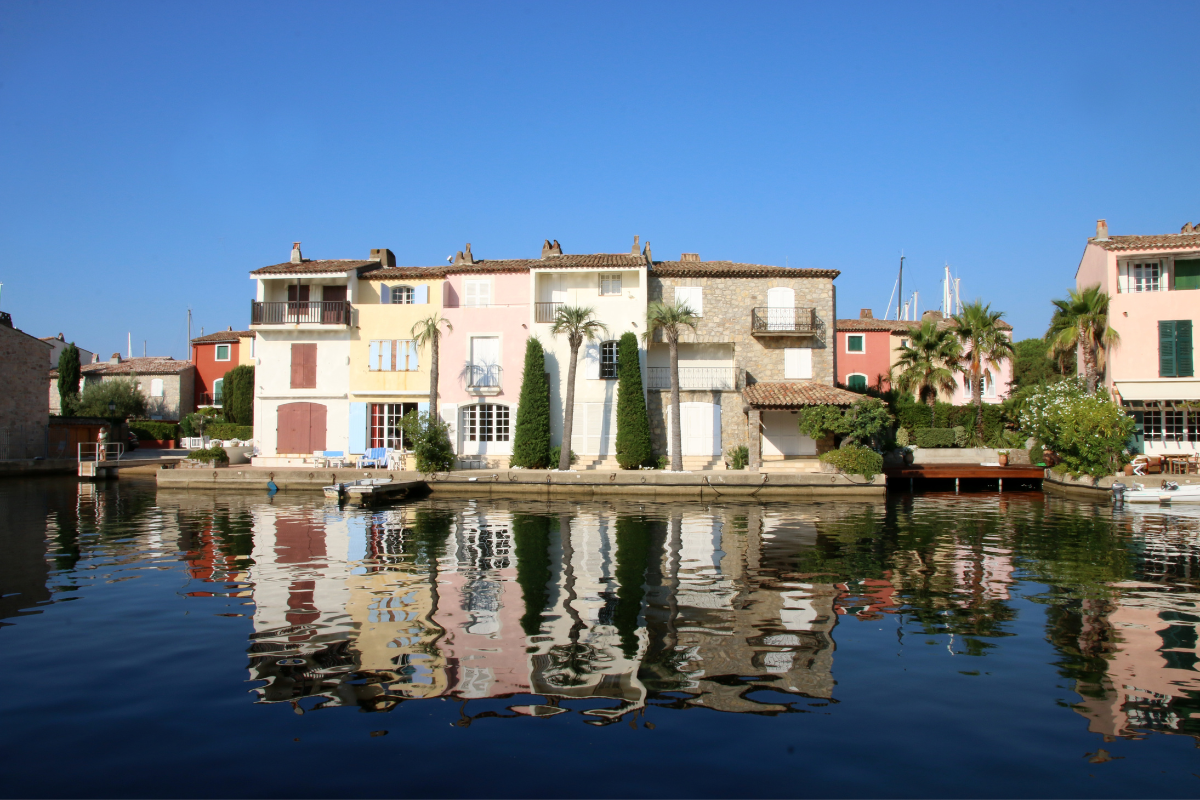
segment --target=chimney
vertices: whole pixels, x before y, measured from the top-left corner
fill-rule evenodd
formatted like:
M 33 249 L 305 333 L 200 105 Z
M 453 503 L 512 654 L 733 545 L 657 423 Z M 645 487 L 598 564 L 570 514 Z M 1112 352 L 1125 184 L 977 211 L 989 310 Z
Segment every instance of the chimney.
M 681 253 L 680 262 L 700 262 L 700 257 L 698 253 Z
M 1100 218 L 1097 222 L 1095 239 L 1099 241 L 1105 241 L 1109 239 L 1108 228 L 1106 220 Z
M 227 331 L 232 332 L 232 326 L 228 326 Z
M 942 312 L 935 310 L 928 310 L 923 313 L 921 319 L 923 321 L 931 319 L 936 320 L 942 320 Z
M 633 248 L 629 251 L 629 255 L 633 256 L 640 255 L 642 248 L 638 246 L 638 241 L 641 237 L 635 233 L 633 236 Z
M 470 243 L 467 243 L 463 251 L 458 251 L 454 257 L 453 264 L 457 265 L 468 264 L 474 264 L 475 261 L 471 252 L 471 247 Z
M 112 364 L 121 364 L 121 357 L 119 352 L 114 352 L 110 358 L 109 363 Z
M 96 364 L 100 363 L 100 357 L 98 353 L 93 353 L 91 363 Z
M 64 334 L 60 332 L 57 337 L 58 341 L 65 341 Z
M 302 258 L 300 246 L 300 242 L 294 242 L 293 245 L 290 260 L 292 264 L 298 264 L 302 262 Z
M 375 261 L 379 262 L 381 268 L 392 267 L 396 266 L 395 256 L 390 249 L 382 248 L 371 250 L 369 260 Z
M 864 308 L 860 310 L 860 319 L 873 319 L 873 314 L 872 309 L 868 308 Z
M 653 263 L 651 250 L 649 241 L 647 241 L 643 248 L 642 254 L 647 264 L 651 264 Z

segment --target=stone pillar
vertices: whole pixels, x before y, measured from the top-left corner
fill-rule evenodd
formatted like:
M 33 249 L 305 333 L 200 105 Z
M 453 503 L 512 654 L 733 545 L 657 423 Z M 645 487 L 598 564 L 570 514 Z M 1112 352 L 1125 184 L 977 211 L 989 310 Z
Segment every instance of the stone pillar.
M 749 453 L 749 470 L 758 471 L 762 467 L 761 448 L 761 410 L 750 406 L 748 413 L 748 428 L 747 432 Z

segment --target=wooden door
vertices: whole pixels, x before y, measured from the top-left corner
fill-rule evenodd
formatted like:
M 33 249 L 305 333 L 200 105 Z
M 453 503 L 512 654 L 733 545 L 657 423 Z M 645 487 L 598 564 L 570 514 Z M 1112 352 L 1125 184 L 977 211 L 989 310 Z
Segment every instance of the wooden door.
M 327 407 L 323 404 L 300 402 L 280 404 L 277 410 L 277 436 L 276 455 L 287 455 L 311 454 L 315 451 L 326 449 Z
M 306 285 L 288 285 L 288 316 L 293 318 L 293 321 L 299 320 L 303 318 L 307 311 L 310 294 L 310 287 Z
M 292 343 L 291 348 L 291 365 L 290 386 L 294 389 L 317 389 L 317 370 L 316 366 L 317 352 L 317 343 Z

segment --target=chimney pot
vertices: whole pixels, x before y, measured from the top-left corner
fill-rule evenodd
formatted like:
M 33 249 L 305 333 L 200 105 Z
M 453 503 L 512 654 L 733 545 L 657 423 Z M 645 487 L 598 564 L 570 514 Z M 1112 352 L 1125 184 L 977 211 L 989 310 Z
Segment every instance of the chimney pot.
M 631 251 L 631 255 L 640 255 L 639 235 L 635 235 L 634 240 Z
M 868 308 L 864 308 L 860 310 L 860 319 L 873 319 L 873 313 L 872 309 Z
M 121 364 L 121 357 L 119 352 L 114 352 L 110 358 L 109 363 L 112 364 Z
M 294 242 L 293 244 L 290 261 L 294 264 L 298 264 L 302 262 L 302 258 L 300 246 L 300 242 Z
M 1097 222 L 1095 239 L 1100 240 L 1109 240 L 1108 228 L 1106 220 L 1100 218 Z

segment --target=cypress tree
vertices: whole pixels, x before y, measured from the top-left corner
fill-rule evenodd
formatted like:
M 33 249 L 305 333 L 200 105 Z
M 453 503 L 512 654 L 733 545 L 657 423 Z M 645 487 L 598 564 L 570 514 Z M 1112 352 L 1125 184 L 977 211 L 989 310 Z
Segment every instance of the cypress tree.
M 254 367 L 249 365 L 240 365 L 224 374 L 222 386 L 222 401 L 224 416 L 228 422 L 244 425 L 253 425 Z
M 616 454 L 619 465 L 624 469 L 635 469 L 651 463 L 652 455 L 651 439 L 640 368 L 637 337 L 630 331 L 621 336 L 618 347 L 618 392 Z
M 57 386 L 60 399 L 60 415 L 65 416 L 74 416 L 78 405 L 81 370 L 78 347 L 73 343 L 69 343 L 60 353 L 57 366 L 58 370 L 58 382 Z
M 550 542 L 551 519 L 547 516 L 518 514 L 513 516 L 512 533 L 517 559 L 517 581 L 521 588 L 525 611 L 520 621 L 523 630 L 527 636 L 536 636 L 540 631 L 543 611 L 547 608 L 550 591 L 548 587 L 552 576 L 549 548 Z
M 544 352 L 540 341 L 532 335 L 527 341 L 523 375 L 518 407 L 513 446 L 512 465 L 535 469 L 548 468 L 550 459 L 550 391 L 545 372 Z

